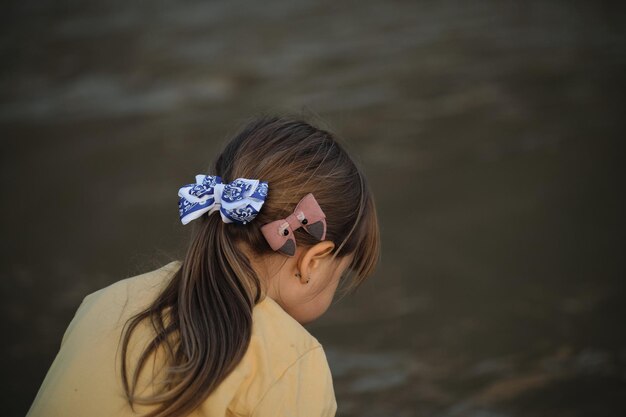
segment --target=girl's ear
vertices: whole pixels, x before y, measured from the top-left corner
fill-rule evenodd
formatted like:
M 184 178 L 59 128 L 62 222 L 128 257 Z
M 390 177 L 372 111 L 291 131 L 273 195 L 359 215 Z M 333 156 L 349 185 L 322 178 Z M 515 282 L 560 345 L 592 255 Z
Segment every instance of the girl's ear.
M 301 281 L 306 282 L 309 276 L 315 274 L 315 272 L 320 266 L 320 260 L 329 255 L 335 247 L 334 241 L 322 241 L 305 250 L 298 261 L 298 268 L 301 274 Z

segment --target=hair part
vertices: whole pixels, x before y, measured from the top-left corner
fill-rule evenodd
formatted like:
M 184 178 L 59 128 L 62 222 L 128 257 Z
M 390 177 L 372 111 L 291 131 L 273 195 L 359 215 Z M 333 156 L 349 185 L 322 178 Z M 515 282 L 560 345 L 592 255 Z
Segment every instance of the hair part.
M 208 172 L 228 182 L 240 177 L 269 181 L 269 191 L 262 209 L 253 221 L 245 225 L 223 222 L 219 214 L 203 216 L 193 222 L 193 232 L 184 260 L 167 285 L 150 305 L 127 320 L 122 331 L 121 371 L 123 387 L 130 406 L 144 404 L 158 406 L 145 417 L 173 417 L 186 415 L 199 406 L 233 370 L 243 357 L 249 345 L 252 329 L 252 310 L 264 296 L 260 280 L 246 255 L 237 248 L 237 242 L 245 243 L 257 257 L 274 253 L 259 229 L 262 225 L 290 214 L 302 196 L 312 192 L 326 216 L 327 229 L 326 240 L 334 241 L 333 258 L 355 254 L 349 267 L 347 292 L 354 290 L 373 272 L 380 258 L 380 239 L 375 203 L 362 169 L 353 161 L 337 137 L 300 119 L 277 116 L 254 117 L 229 141 Z M 165 354 L 164 379 L 154 394 L 144 397 L 136 395 L 140 373 L 150 357 L 160 351 Z M 154 332 L 150 342 L 141 352 L 132 371 L 128 366 L 130 337 L 146 322 Z M 316 239 L 300 228 L 294 231 L 298 246 L 308 247 L 317 243 Z

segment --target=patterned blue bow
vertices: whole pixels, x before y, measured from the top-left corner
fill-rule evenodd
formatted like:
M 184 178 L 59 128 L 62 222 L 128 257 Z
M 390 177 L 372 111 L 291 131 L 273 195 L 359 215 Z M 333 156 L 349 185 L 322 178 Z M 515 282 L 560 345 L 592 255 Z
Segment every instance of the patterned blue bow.
M 264 202 L 268 192 L 268 183 L 257 179 L 238 178 L 230 183 L 224 184 L 220 176 L 206 175 L 196 175 L 196 183 L 183 186 L 178 190 L 179 200 L 179 213 L 183 226 L 207 212 L 211 215 L 215 210 L 220 212 L 223 222 L 245 224 L 253 220 L 259 212 Z

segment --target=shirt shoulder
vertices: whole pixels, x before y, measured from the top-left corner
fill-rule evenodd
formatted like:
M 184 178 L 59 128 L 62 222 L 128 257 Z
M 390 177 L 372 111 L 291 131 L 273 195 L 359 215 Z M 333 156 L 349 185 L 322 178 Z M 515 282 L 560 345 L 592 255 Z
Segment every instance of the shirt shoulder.
M 163 286 L 167 283 L 179 265 L 179 261 L 174 261 L 156 270 L 121 280 L 87 295 L 83 300 L 63 335 L 60 348 L 44 379 L 27 415 L 29 417 L 60 417 L 70 415 L 109 416 L 107 415 L 125 416 L 136 415 L 127 405 L 119 376 L 117 364 L 120 331 L 126 319 L 150 303 Z M 142 336 L 149 336 L 142 326 Z
M 131 302 L 138 307 L 138 306 L 147 302 L 153 301 L 155 297 L 169 280 L 168 280 L 180 267 L 181 261 L 175 260 L 154 270 L 122 279 L 89 294 L 84 299 L 89 303 L 94 303 L 101 299 L 105 299 L 108 301 L 123 301 L 126 303 Z
M 214 396 L 230 395 L 229 409 L 234 415 L 257 416 L 281 415 L 290 416 L 334 416 L 336 405 L 331 373 L 323 347 L 303 326 L 282 309 L 278 303 L 269 297 L 266 297 L 253 308 L 253 327 L 249 346 L 242 360 L 220 386 Z
M 148 306 L 156 297 L 180 266 L 181 261 L 173 261 L 157 269 L 117 281 L 85 296 L 76 313 L 74 319 L 64 334 L 61 345 L 65 341 L 76 325 L 87 324 L 100 331 L 119 327 L 124 321 L 135 313 Z

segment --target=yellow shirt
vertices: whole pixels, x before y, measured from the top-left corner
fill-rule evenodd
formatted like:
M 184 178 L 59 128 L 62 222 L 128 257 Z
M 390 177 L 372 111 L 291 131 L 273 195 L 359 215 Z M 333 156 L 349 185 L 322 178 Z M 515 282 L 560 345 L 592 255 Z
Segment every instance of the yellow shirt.
M 149 304 L 180 265 L 180 261 L 174 261 L 156 270 L 122 280 L 86 296 L 64 334 L 59 351 L 46 376 L 26 417 L 121 416 L 137 416 L 155 408 L 136 404 L 134 413 L 126 402 L 121 381 L 119 365 L 121 354 L 117 350 L 122 327 L 127 318 Z M 330 371 L 322 345 L 311 334 L 268 296 L 253 308 L 253 325 L 250 344 L 240 363 L 190 416 L 256 416 L 282 416 L 333 417 L 337 408 Z M 150 381 L 151 374 L 142 371 L 139 381 Z M 132 359 L 140 351 L 129 346 Z M 153 360 L 149 358 L 144 369 L 152 369 Z M 144 336 L 149 325 L 142 322 Z

